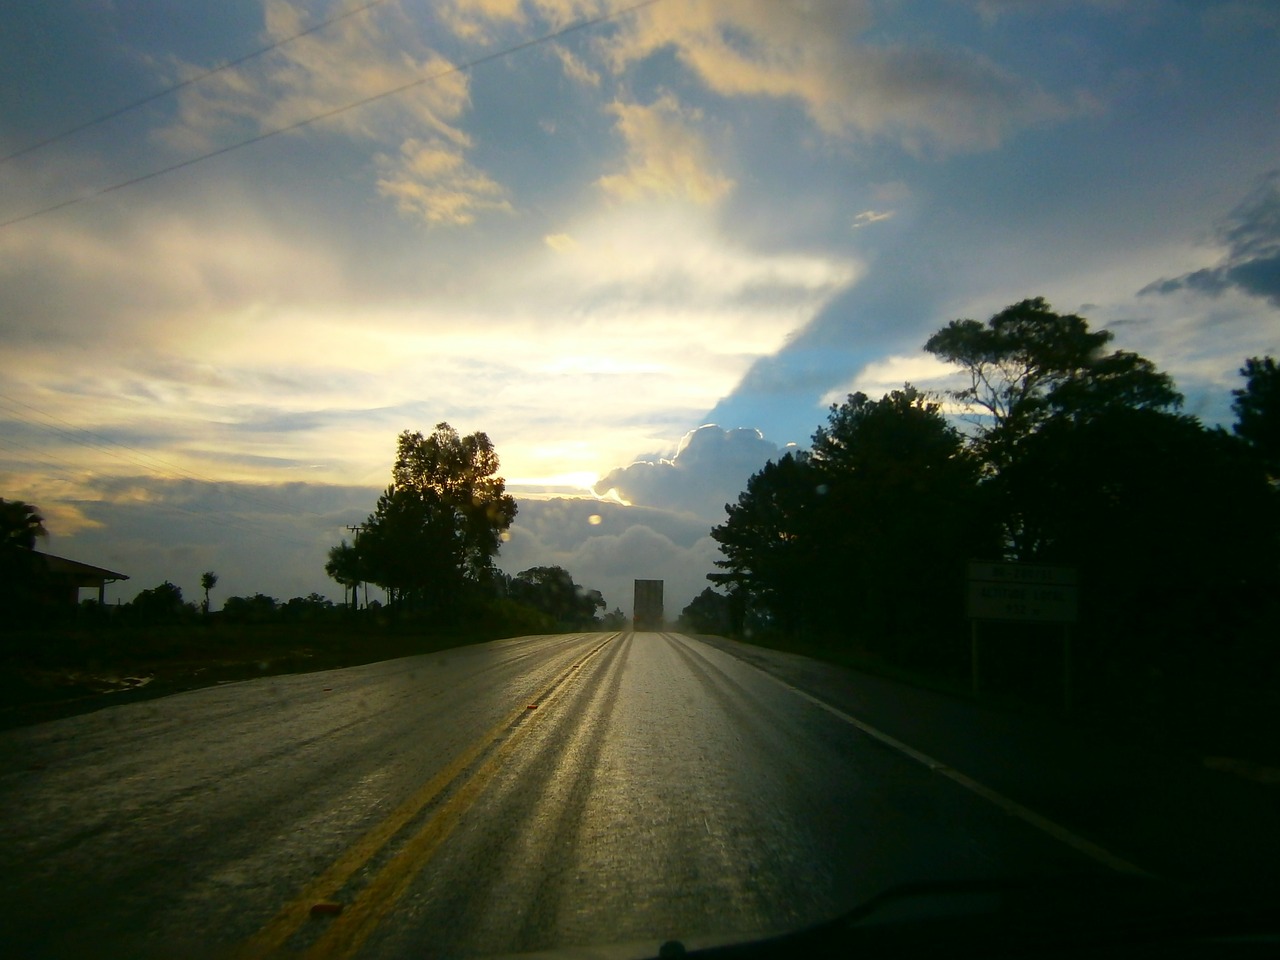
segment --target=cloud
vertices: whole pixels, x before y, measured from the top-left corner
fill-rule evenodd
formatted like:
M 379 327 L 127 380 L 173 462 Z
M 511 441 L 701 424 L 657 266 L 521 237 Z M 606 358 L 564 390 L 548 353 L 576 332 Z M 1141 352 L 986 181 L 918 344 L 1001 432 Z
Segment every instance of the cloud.
M 895 211 L 886 211 L 866 210 L 856 215 L 853 220 L 852 229 L 859 229 L 874 223 L 881 222 L 890 219 L 895 215 Z
M 548 247 L 557 252 L 567 252 L 574 249 L 579 245 L 570 235 L 563 233 L 545 235 L 544 241 Z
M 850 393 L 861 392 L 876 400 L 908 383 L 923 391 L 937 393 L 966 386 L 961 381 L 963 374 L 958 374 L 957 368 L 930 355 L 922 353 L 918 355 L 892 355 L 866 365 L 843 387 L 829 391 L 822 398 L 823 405 L 841 404 Z
M 0 317 L 6 348 L 0 366 L 12 395 L 63 421 L 109 436 L 127 426 L 130 445 L 166 451 L 165 459 L 188 472 L 251 481 L 278 470 L 339 483 L 383 479 L 394 434 L 447 419 L 461 430 L 486 429 L 498 445 L 510 475 L 535 478 L 605 470 L 695 424 L 755 358 L 775 350 L 857 274 L 856 264 L 807 252 L 758 252 L 724 236 L 708 210 L 686 204 L 604 203 L 555 224 L 552 233 L 513 230 L 475 240 L 482 255 L 469 255 L 434 231 L 415 231 L 407 244 L 398 228 L 375 230 L 342 220 L 345 202 L 297 211 L 292 203 L 260 203 L 220 181 L 174 201 L 145 195 L 93 218 L 44 218 L 0 234 L 0 275 L 9 307 Z M 34 442 L 56 457 L 119 473 L 113 451 L 87 449 L 48 431 Z
M 599 73 L 586 65 L 582 60 L 561 44 L 553 44 L 552 49 L 560 61 L 566 76 L 580 83 L 593 87 L 599 87 L 601 83 L 601 77 Z
M 745 489 L 748 478 L 780 453 L 778 445 L 765 439 L 758 430 L 743 428 L 727 430 L 710 423 L 686 434 L 672 457 L 640 460 L 609 472 L 594 485 L 597 495 L 615 494 L 630 504 L 655 506 L 660 505 L 717 523 L 724 519 L 724 504 L 736 501 L 738 494 Z
M 710 524 L 664 511 L 587 499 L 559 499 L 548 501 L 524 501 L 497 558 L 502 569 L 511 574 L 535 565 L 559 565 L 570 571 L 577 583 L 601 591 L 610 609 L 618 607 L 631 614 L 634 579 L 661 579 L 665 581 L 664 598 L 667 618 L 674 620 L 684 606 L 708 585 L 706 574 L 715 571 L 714 560 L 720 556 L 716 542 L 709 537 Z M 601 518 L 598 524 L 590 523 L 593 516 Z
M 995 148 L 1012 131 L 1031 124 L 1063 120 L 1079 110 L 974 52 L 924 45 L 854 42 L 873 25 L 870 4 L 828 0 L 797 7 L 771 0 L 748 0 L 731 4 L 662 5 L 639 12 L 608 47 L 615 71 L 668 48 L 716 94 L 738 97 L 764 97 L 799 101 L 818 128 L 835 137 L 861 136 L 890 138 L 915 151 L 928 147 L 967 150 Z
M 394 200 L 400 211 L 417 215 L 434 224 L 464 225 L 472 223 L 479 211 L 510 210 L 503 187 L 463 158 L 471 140 L 458 125 L 470 103 L 468 77 L 449 60 L 415 39 L 418 32 L 397 5 L 387 5 L 341 20 L 322 30 L 281 45 L 271 55 L 215 74 L 178 93 L 178 115 L 172 123 L 154 133 L 156 139 L 183 153 L 203 152 L 243 137 L 287 128 L 319 116 L 325 119 L 305 128 L 313 137 L 336 132 L 357 145 L 399 144 L 398 158 L 379 157 L 378 193 Z M 267 44 L 293 37 L 311 20 L 302 7 L 283 0 L 263 0 Z M 204 73 L 204 68 L 180 63 L 176 70 L 182 78 Z
M 340 597 L 342 592 L 322 571 L 328 548 L 349 534 L 344 525 L 361 522 L 375 505 L 377 488 L 303 483 L 279 484 L 218 483 L 140 475 L 111 477 L 85 476 L 76 483 L 31 499 L 48 516 L 50 535 L 42 550 L 116 570 L 130 577 L 129 581 L 108 586 L 108 602 L 130 601 L 138 592 L 168 579 L 182 588 L 189 599 L 197 596 L 200 573 L 212 569 L 220 576 L 214 608 L 227 596 L 264 592 L 282 599 L 314 592 Z
M 1185 290 L 1214 297 L 1233 289 L 1252 297 L 1263 299 L 1275 306 L 1280 306 L 1280 170 L 1273 170 L 1264 176 L 1258 186 L 1228 216 L 1218 227 L 1216 235 L 1227 251 L 1217 265 L 1196 270 L 1174 278 L 1156 281 L 1139 290 L 1139 294 L 1170 294 Z
M 673 95 L 667 93 L 648 105 L 615 101 L 608 109 L 617 119 L 617 128 L 626 141 L 628 151 L 625 170 L 603 176 L 597 182 L 606 192 L 623 199 L 633 199 L 646 196 L 686 199 L 699 204 L 712 203 L 726 195 L 733 187 L 733 181 L 713 170 L 705 143 L 692 126 L 703 119 L 699 111 L 682 108 Z
M 398 209 L 405 214 L 419 216 L 429 224 L 466 225 L 474 222 L 478 213 L 485 211 L 513 212 L 502 186 L 467 162 L 463 150 L 453 144 L 438 139 L 429 143 L 410 138 L 402 144 L 397 159 L 382 158 L 383 175 L 377 182 L 378 193 L 395 200 Z

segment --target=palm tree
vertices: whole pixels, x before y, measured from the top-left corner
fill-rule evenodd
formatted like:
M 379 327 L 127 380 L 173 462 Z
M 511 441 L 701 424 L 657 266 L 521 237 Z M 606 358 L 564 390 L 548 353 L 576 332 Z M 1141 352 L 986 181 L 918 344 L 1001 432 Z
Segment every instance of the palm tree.
M 38 537 L 48 536 L 43 524 L 43 517 L 39 515 L 36 507 L 21 501 L 0 499 L 0 548 L 11 549 L 33 550 Z
M 358 589 L 362 579 L 362 563 L 360 555 L 355 546 L 343 539 L 339 545 L 330 548 L 325 570 L 330 577 L 344 586 L 344 602 L 348 591 L 350 592 L 350 608 L 355 609 L 358 605 Z
M 209 594 L 211 590 L 218 583 L 218 576 L 212 571 L 207 571 L 202 574 L 200 583 L 204 591 L 205 597 L 203 605 L 203 611 L 206 616 L 209 612 L 210 602 Z

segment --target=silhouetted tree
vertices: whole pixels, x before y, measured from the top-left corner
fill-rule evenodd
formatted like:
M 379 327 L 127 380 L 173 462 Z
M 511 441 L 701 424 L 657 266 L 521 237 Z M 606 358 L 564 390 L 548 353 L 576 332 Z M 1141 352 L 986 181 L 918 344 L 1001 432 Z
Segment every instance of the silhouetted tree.
M 195 616 L 194 604 L 185 604 L 181 588 L 167 580 L 158 586 L 140 591 L 125 608 L 126 616 L 139 621 L 154 623 L 172 622 L 189 615 Z
M 842 405 L 830 407 L 828 423 L 813 435 L 812 461 L 823 493 L 816 516 L 828 559 L 817 572 L 825 599 L 820 622 L 828 633 L 851 627 L 863 641 L 900 647 L 908 638 L 940 630 L 959 605 L 954 586 L 967 558 L 981 553 L 994 539 L 978 499 L 979 462 L 966 448 L 961 434 L 942 416 L 940 404 L 908 384 L 874 402 L 861 392 L 850 395 Z
M 571 630 L 597 626 L 596 611 L 605 609 L 606 604 L 599 591 L 586 589 L 575 582 L 569 572 L 558 566 L 539 566 L 519 572 L 510 582 L 509 595 L 512 599 L 545 613 L 563 628 Z
M 349 607 L 354 611 L 358 606 L 358 592 L 360 584 L 366 580 L 363 568 L 363 564 L 358 548 L 343 539 L 339 545 L 330 548 L 325 566 L 326 574 L 344 587 L 344 602 L 347 602 L 348 590 L 350 596 Z
M 263 622 L 273 619 L 279 607 L 278 601 L 272 597 L 259 592 L 250 597 L 229 597 L 223 604 L 222 615 L 225 620 L 235 622 Z
M 952 392 L 953 397 L 980 414 L 975 423 L 978 433 L 972 448 L 983 460 L 987 477 L 985 502 L 1000 520 L 1004 542 L 999 551 L 1018 559 L 1028 560 L 1036 551 L 1024 528 L 1025 497 L 1012 497 L 1005 487 L 1001 474 L 1020 457 L 1023 445 L 1049 423 L 1066 421 L 1081 423 L 1123 409 L 1174 411 L 1183 401 L 1169 377 L 1140 355 L 1123 351 L 1103 352 L 1114 336 L 1108 331 L 1090 331 L 1087 320 L 1075 314 L 1056 314 L 1042 297 L 1010 305 L 983 324 L 971 319 L 955 320 L 929 338 L 924 350 L 963 368 L 969 376 L 970 387 Z
M 762 624 L 792 635 L 806 627 L 806 613 L 812 609 L 816 588 L 815 577 L 822 553 L 822 542 L 815 516 L 822 481 L 802 451 L 771 461 L 748 479 L 746 490 L 740 494 L 736 504 L 726 504 L 727 520 L 711 530 L 711 537 L 717 541 L 725 558 L 714 563 L 727 572 L 708 575 L 708 579 L 731 590 L 739 590 L 747 608 L 761 618 Z
M 218 577 L 214 571 L 205 571 L 201 577 L 201 586 L 205 595 L 202 608 L 202 612 L 206 615 L 209 613 L 210 603 L 210 592 L 218 581 Z
M 0 549 L 19 549 L 29 551 L 34 550 L 37 539 L 48 535 L 43 525 L 43 518 L 33 505 L 20 501 L 0 498 Z
M 358 552 L 367 578 L 385 588 L 392 603 L 441 613 L 453 610 L 468 585 L 491 582 L 494 572 L 493 561 L 503 533 L 514 519 L 517 508 L 514 499 L 505 493 L 504 480 L 496 474 L 500 462 L 489 438 L 481 431 L 462 438 L 448 423 L 439 423 L 431 435 L 405 431 L 399 437 L 391 484 L 380 498 L 374 513 L 367 519 Z
M 1100 660 L 1170 668 L 1179 657 L 1188 670 L 1217 643 L 1227 643 L 1280 587 L 1278 503 L 1256 461 L 1240 442 L 1222 430 L 1207 430 L 1194 418 L 1149 410 L 1116 408 L 1083 423 L 1063 419 L 1049 424 L 1021 449 L 1018 461 L 1006 468 L 1002 480 L 1007 505 L 1022 518 L 1024 559 L 1073 566 L 1079 570 L 1083 644 L 1093 644 Z
M 978 461 L 966 451 L 962 436 L 943 418 L 939 405 L 909 385 L 874 402 L 859 392 L 829 411 L 828 422 L 814 434 L 812 455 L 789 454 L 753 475 L 736 505 L 727 506 L 728 520 L 711 531 L 726 557 L 716 564 L 728 572 L 708 576 L 730 590 L 725 600 L 729 621 L 742 630 L 761 628 L 817 639 L 826 636 L 900 652 L 960 617 L 960 587 L 964 561 L 995 539 L 977 506 Z
M 732 626 L 732 621 L 729 598 L 709 587 L 700 592 L 681 612 L 678 621 L 681 628 L 694 633 L 728 635 Z
M 1108 331 L 1091 331 L 1083 316 L 1056 313 L 1041 296 L 1014 304 L 991 317 L 985 324 L 971 319 L 955 320 L 929 338 L 923 349 L 964 369 L 971 385 L 951 395 L 978 413 L 979 449 L 996 471 L 1015 456 L 1018 444 L 1049 420 L 1057 417 L 1086 418 L 1111 408 L 1178 409 L 1182 400 L 1169 377 L 1140 355 L 1122 351 L 1103 353 L 1114 336 Z
M 278 607 L 280 616 L 286 620 L 315 620 L 330 615 L 334 610 L 334 604 L 328 598 L 312 591 L 307 597 L 294 597 Z
M 628 623 L 627 618 L 620 608 L 616 607 L 614 610 L 604 615 L 601 622 L 601 628 L 605 630 L 616 631 L 626 629 Z
M 1233 427 L 1234 433 L 1248 444 L 1258 455 L 1272 479 L 1280 478 L 1280 369 L 1272 356 L 1248 358 L 1239 373 L 1246 379 L 1245 388 L 1233 390 L 1233 407 L 1237 420 Z
M 39 582 L 46 574 L 34 551 L 37 538 L 47 536 L 42 517 L 34 506 L 22 501 L 0 499 L 0 626 L 13 626 L 33 614 L 32 597 Z

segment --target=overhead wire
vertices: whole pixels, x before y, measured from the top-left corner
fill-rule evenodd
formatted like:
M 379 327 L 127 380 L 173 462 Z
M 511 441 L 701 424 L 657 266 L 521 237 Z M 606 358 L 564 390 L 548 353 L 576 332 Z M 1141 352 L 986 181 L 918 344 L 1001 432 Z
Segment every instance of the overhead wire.
M 564 37 L 621 18 L 663 1 L 642 0 L 593 17 L 585 18 L 558 29 L 432 73 L 351 102 L 131 178 L 129 178 L 0 222 L 0 229 L 43 216 L 172 173 L 325 120 L 455 74 L 469 72 L 482 65 Z M 221 486 L 223 482 L 186 471 L 169 462 L 64 421 L 16 398 L 0 394 L 0 398 L 9 402 L 9 412 L 33 426 L 54 431 L 70 441 L 97 448 L 120 459 L 153 471 L 158 464 L 184 479 Z M 2 164 L 109 120 L 292 42 L 387 1 L 371 1 L 236 59 L 0 158 Z M 13 403 L 30 410 L 44 418 L 71 427 L 71 431 L 33 421 L 13 409 Z M 231 496 L 278 512 L 280 506 L 234 491 Z M 168 503 L 169 508 L 213 521 L 212 517 Z M 128 457 L 112 448 L 120 448 L 138 456 Z M 325 520 L 321 515 L 305 510 L 310 515 Z M 299 546 L 311 546 L 297 541 L 287 541 Z M 22 446 L 7 441 L 7 447 Z M 44 460 L 51 455 L 38 453 Z M 95 437 L 97 444 L 85 437 Z
M 0 165 L 24 156 L 182 90 L 215 75 L 269 53 L 297 40 L 320 31 L 338 22 L 388 2 L 388 0 L 371 0 L 365 3 L 284 38 L 238 57 L 219 66 L 206 70 L 170 86 L 117 108 L 0 157 Z
M 642 0 L 636 3 L 593 17 L 577 21 L 565 27 L 418 78 L 338 107 L 319 112 L 303 119 L 260 133 L 182 161 L 75 196 L 0 222 L 2 229 L 140 184 L 328 119 L 452 75 L 468 72 L 479 66 L 595 26 L 618 19 L 658 3 L 663 0 Z

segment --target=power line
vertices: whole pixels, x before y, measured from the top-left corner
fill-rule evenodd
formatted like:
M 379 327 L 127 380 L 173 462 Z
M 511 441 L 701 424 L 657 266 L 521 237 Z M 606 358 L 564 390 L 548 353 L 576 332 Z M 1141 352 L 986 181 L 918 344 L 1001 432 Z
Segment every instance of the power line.
M 595 17 L 582 20 L 552 32 L 416 79 L 336 108 L 321 112 L 299 121 L 267 131 L 208 152 L 50 205 L 0 222 L 1 229 L 133 186 L 305 127 L 448 76 L 471 71 L 476 67 L 592 27 L 621 18 L 663 0 L 642 0 L 637 3 Z
M 209 69 L 180 82 L 22 148 L 0 158 L 1 164 L 33 152 L 165 97 L 217 74 L 240 65 L 299 39 L 322 30 L 340 21 L 361 13 L 387 2 L 387 0 L 371 0 L 362 5 L 337 15 L 304 30 L 253 51 L 214 68 Z

